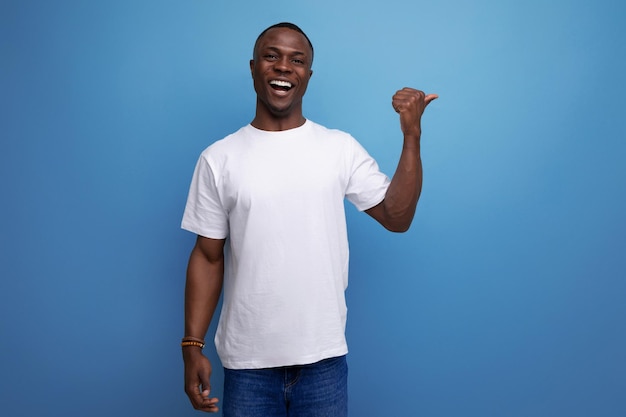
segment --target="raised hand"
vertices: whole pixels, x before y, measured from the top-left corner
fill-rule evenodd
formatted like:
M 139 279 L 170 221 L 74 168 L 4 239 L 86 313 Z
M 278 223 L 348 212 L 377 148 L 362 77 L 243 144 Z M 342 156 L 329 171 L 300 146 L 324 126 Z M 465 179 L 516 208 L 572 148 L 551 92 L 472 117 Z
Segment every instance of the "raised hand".
M 429 103 L 438 98 L 436 94 L 426 94 L 422 91 L 406 87 L 395 93 L 392 99 L 392 105 L 394 109 L 400 116 L 400 121 L 401 129 L 404 135 L 418 138 L 421 134 L 421 118 L 424 111 Z

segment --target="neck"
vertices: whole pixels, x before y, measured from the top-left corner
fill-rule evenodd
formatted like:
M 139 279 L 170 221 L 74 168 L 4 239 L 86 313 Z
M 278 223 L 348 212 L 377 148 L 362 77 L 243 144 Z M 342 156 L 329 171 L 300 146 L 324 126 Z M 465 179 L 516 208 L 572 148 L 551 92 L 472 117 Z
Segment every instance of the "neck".
M 251 122 L 252 126 L 258 129 L 266 131 L 283 131 L 292 129 L 297 128 L 303 125 L 307 120 L 303 117 L 297 122 L 278 120 L 274 121 L 271 123 L 259 123 L 256 118 Z
M 303 116 L 302 111 L 292 111 L 287 114 L 283 115 L 272 113 L 268 111 L 262 106 L 257 106 L 256 114 L 251 123 L 252 126 L 258 129 L 268 131 L 281 131 L 293 129 L 301 126 L 306 122 L 306 118 Z

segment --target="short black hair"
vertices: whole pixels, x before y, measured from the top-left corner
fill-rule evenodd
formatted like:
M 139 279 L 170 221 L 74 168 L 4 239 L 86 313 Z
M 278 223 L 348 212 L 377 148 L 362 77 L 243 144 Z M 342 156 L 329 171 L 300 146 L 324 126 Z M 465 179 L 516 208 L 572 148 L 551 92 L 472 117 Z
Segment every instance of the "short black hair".
M 253 59 L 256 59 L 255 55 L 258 44 L 260 39 L 270 30 L 276 28 L 287 28 L 295 31 L 303 35 L 307 41 L 311 49 L 312 54 L 311 59 L 311 64 L 313 60 L 314 50 L 312 43 L 309 38 L 303 30 L 298 26 L 292 23 L 288 22 L 282 22 L 273 25 L 267 28 L 260 33 L 255 42 L 253 52 Z

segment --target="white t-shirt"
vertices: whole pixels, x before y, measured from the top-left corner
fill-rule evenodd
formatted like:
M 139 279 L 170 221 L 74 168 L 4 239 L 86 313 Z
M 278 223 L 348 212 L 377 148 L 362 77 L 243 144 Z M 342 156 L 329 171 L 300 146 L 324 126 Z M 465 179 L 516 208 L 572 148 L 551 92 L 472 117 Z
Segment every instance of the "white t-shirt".
M 273 132 L 259 130 L 249 125 L 210 146 L 201 154 L 194 173 L 181 227 L 201 236 L 218 239 L 228 238 L 225 255 L 224 299 L 215 341 L 222 364 L 229 369 L 247 369 L 306 364 L 348 353 L 345 335 L 346 314 L 345 291 L 348 281 L 348 244 L 343 201 L 345 197 L 360 210 L 371 208 L 384 199 L 389 180 L 360 144 L 347 133 L 329 129 L 308 120 L 301 126 L 292 130 Z

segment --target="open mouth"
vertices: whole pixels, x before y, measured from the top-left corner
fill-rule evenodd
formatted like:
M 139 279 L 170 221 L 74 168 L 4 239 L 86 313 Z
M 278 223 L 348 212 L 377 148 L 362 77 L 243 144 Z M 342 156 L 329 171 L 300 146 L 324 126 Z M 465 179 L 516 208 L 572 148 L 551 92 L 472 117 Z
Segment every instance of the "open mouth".
M 271 87 L 275 90 L 282 91 L 288 91 L 292 88 L 292 84 L 291 83 L 287 81 L 277 80 L 271 80 L 269 83 Z

